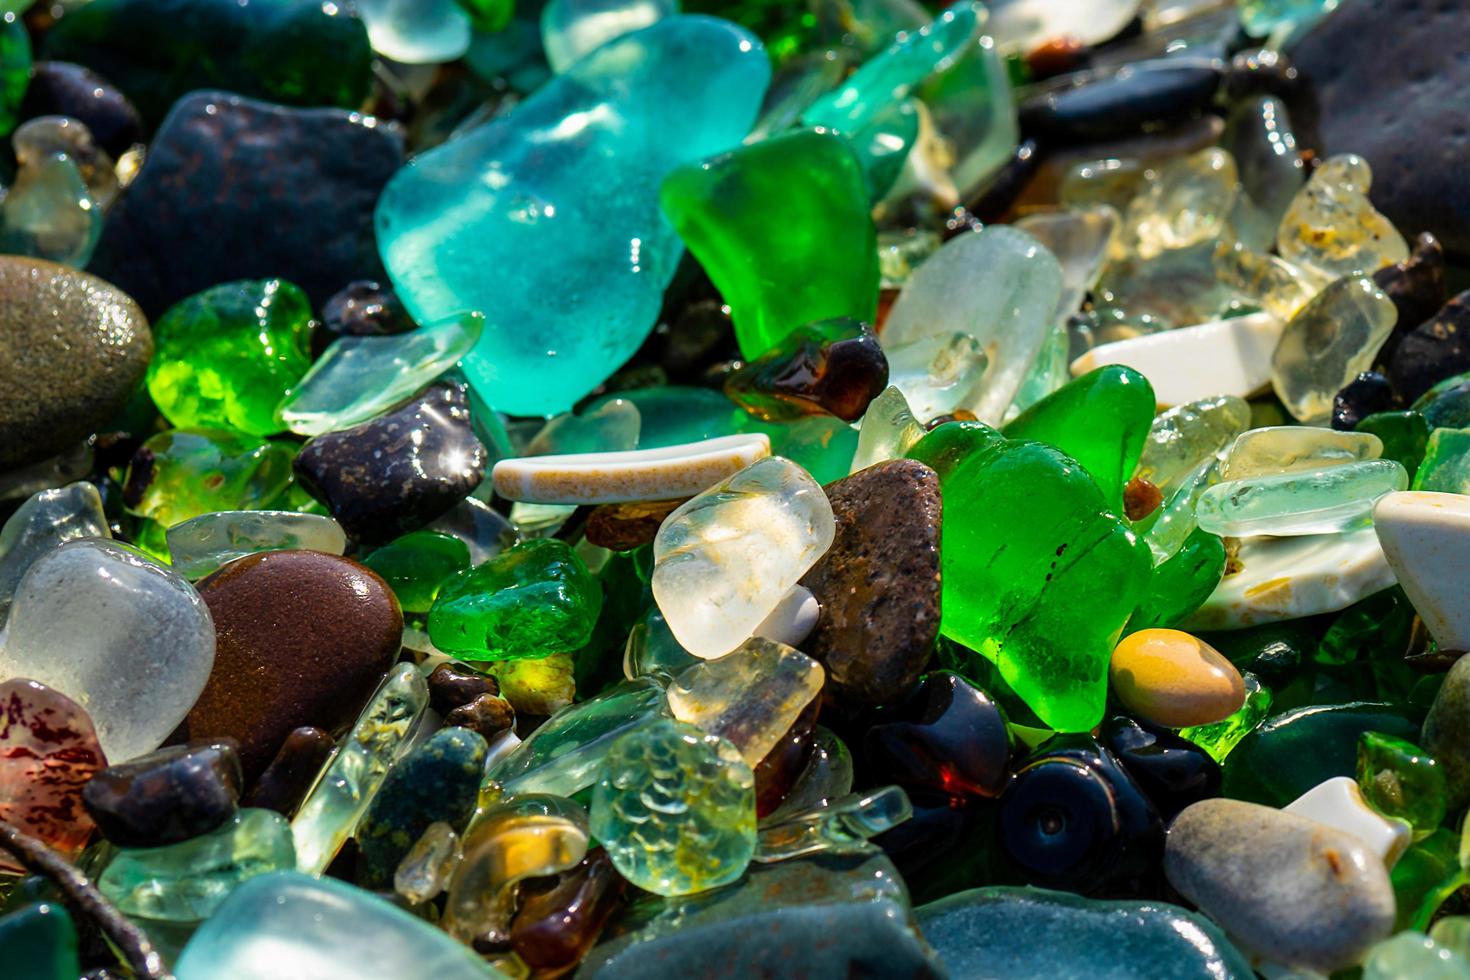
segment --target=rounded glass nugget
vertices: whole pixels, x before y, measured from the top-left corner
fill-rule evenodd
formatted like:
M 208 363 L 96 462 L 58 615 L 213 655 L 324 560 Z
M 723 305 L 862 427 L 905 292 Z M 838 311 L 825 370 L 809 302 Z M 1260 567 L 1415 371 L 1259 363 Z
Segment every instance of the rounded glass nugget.
M 590 817 L 591 832 L 600 841 L 620 874 L 638 887 L 665 896 L 691 894 L 728 884 L 739 878 L 751 860 L 756 846 L 756 811 L 753 772 L 730 742 L 681 722 L 661 718 L 620 737 L 607 754 L 602 782 L 595 787 Z

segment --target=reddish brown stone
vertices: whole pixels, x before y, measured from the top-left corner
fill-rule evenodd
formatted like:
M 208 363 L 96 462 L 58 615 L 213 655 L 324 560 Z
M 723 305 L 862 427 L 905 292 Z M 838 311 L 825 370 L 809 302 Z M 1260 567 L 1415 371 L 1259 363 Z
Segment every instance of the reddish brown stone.
M 212 675 L 186 721 L 191 738 L 232 737 L 239 742 L 246 779 L 258 776 L 293 729 L 306 725 L 332 731 L 351 724 L 397 656 L 401 643 L 402 614 L 390 587 L 371 570 L 347 558 L 308 551 L 280 551 L 246 557 L 230 563 L 201 582 L 198 589 L 213 616 L 217 634 L 217 652 Z
M 1124 487 L 1124 504 L 1125 516 L 1131 521 L 1141 521 L 1155 511 L 1163 502 L 1162 493 L 1159 488 L 1149 481 L 1139 477 L 1134 477 Z
M 487 693 L 479 696 L 468 703 L 453 709 L 443 718 L 446 727 L 463 727 L 476 732 L 489 741 L 511 728 L 515 721 L 514 709 L 506 699 Z
M 615 551 L 627 551 L 652 542 L 664 519 L 685 500 L 673 500 L 606 504 L 595 507 L 588 516 L 585 534 L 589 543 Z
M 273 760 L 267 767 L 243 802 L 246 807 L 270 809 L 290 817 L 301 803 L 330 758 L 335 745 L 333 738 L 318 728 L 304 726 L 294 730 L 287 736 Z
M 830 551 L 802 580 L 823 606 L 818 625 L 801 649 L 826 665 L 829 692 L 837 700 L 853 706 L 874 705 L 899 698 L 912 686 L 927 663 L 938 632 L 940 615 L 940 492 L 937 474 L 920 462 L 905 459 L 880 463 L 825 487 L 836 517 L 836 534 Z

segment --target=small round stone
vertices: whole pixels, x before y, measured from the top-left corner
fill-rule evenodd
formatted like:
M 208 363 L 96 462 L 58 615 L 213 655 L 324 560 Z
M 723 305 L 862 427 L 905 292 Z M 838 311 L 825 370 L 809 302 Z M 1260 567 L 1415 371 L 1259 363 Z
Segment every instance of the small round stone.
M 153 848 L 190 839 L 219 828 L 235 814 L 242 781 L 239 754 L 232 740 L 224 739 L 163 748 L 98 772 L 83 789 L 83 803 L 103 834 L 113 845 L 129 848 Z
M 1111 689 L 1126 708 L 1144 720 L 1175 728 L 1214 723 L 1234 714 L 1244 702 L 1246 688 L 1238 670 L 1210 645 L 1190 634 L 1174 629 L 1147 629 L 1126 636 L 1113 650 L 1109 671 Z

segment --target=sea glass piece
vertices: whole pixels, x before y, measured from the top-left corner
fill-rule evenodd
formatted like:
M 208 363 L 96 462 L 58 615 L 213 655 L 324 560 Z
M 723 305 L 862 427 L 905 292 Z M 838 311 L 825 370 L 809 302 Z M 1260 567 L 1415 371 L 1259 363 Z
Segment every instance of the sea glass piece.
M 728 655 L 694 664 L 680 673 L 668 687 L 668 704 L 673 717 L 733 743 L 752 768 L 767 756 L 821 690 L 826 676 L 820 663 L 788 645 L 755 635 Z
M 221 511 L 202 515 L 169 528 L 166 537 L 174 570 L 194 582 L 237 558 L 272 550 L 303 549 L 339 555 L 345 552 L 346 538 L 341 526 L 329 517 L 290 511 Z
M 1128 631 L 1174 627 L 1201 606 L 1217 588 L 1227 567 L 1227 554 L 1224 542 L 1217 536 L 1197 527 L 1186 538 L 1176 553 L 1164 559 L 1156 561 L 1148 595 L 1130 619 L 1128 625 Z
M 437 648 L 473 660 L 533 659 L 581 647 L 590 637 L 602 605 L 602 589 L 579 556 L 564 542 L 556 539 L 539 539 L 521 543 L 443 584 L 428 617 L 428 633 Z
M 100 495 L 93 483 L 77 482 L 60 488 L 43 490 L 31 495 L 0 528 L 0 625 L 5 621 L 14 593 L 26 571 L 36 559 L 67 542 L 84 538 L 110 538 L 111 534 Z
M 1385 266 L 1405 261 L 1410 254 L 1406 240 L 1387 218 L 1374 209 L 1367 196 L 1373 174 L 1367 161 L 1354 154 L 1343 154 L 1323 161 L 1290 203 L 1275 237 L 1279 254 L 1290 263 L 1309 268 L 1327 279 L 1368 275 Z
M 1227 118 L 1220 144 L 1234 157 L 1243 187 L 1230 223 L 1246 247 L 1256 252 L 1269 251 L 1282 218 L 1306 179 L 1305 165 L 1301 158 L 1286 103 L 1272 95 L 1260 95 L 1238 101 Z
M 1167 497 L 1143 536 L 1152 553 L 1156 565 L 1168 560 L 1176 554 L 1197 528 L 1195 508 L 1201 493 L 1220 481 L 1218 460 L 1212 455 L 1182 477 Z
M 17 128 L 12 137 L 12 144 L 18 162 L 23 166 L 35 166 L 56 153 L 65 154 L 73 161 L 92 199 L 103 212 L 110 206 L 120 190 L 115 161 L 94 142 L 90 129 L 81 120 L 61 115 L 46 115 L 30 119 Z
M 746 639 L 830 546 L 835 534 L 835 523 L 826 494 L 805 470 L 785 458 L 771 457 L 757 462 L 683 504 L 664 521 L 654 542 L 653 595 L 678 642 L 697 656 L 712 658 L 728 653 Z
M 1245 691 L 1245 700 L 1240 709 L 1227 718 L 1211 724 L 1187 727 L 1179 730 L 1180 736 L 1204 749 L 1217 762 L 1223 762 L 1235 746 L 1270 716 L 1273 693 L 1252 673 L 1246 672 L 1242 674 Z
M 309 436 L 348 428 L 379 415 L 427 385 L 465 356 L 478 340 L 485 319 L 477 314 L 466 314 L 393 336 L 344 336 L 332 342 L 279 407 L 280 419 L 290 431 Z
M 1008 439 L 1037 441 L 1055 447 L 1081 464 L 1097 485 L 1112 512 L 1122 512 L 1124 485 L 1134 472 L 1154 419 L 1155 395 L 1147 379 L 1135 370 L 1119 365 L 1107 365 L 1078 378 L 1030 407 L 1004 426 L 1003 433 Z
M 367 891 L 330 878 L 315 878 L 292 871 L 259 876 L 239 887 L 189 941 L 173 970 L 179 980 L 250 980 L 282 976 L 283 965 L 309 969 L 313 980 L 355 980 L 421 975 L 443 980 L 486 980 L 506 976 L 440 930 Z
M 210 288 L 174 305 L 154 323 L 155 353 L 147 374 L 148 391 L 161 411 L 177 428 L 224 428 L 264 437 L 282 429 L 275 408 L 310 368 L 311 304 L 302 289 L 278 279 L 230 283 Z
M 1470 431 L 1463 429 L 1450 429 L 1440 428 L 1433 431 L 1430 435 L 1413 481 L 1413 490 L 1462 494 L 1470 490 Z
M 446 932 L 464 942 L 502 943 L 508 940 L 519 881 L 528 877 L 553 875 L 575 866 L 585 856 L 589 846 L 587 814 L 575 803 L 555 796 L 532 794 L 508 799 L 483 812 L 463 840 L 463 858 L 450 885 L 443 923 Z
M 408 749 L 411 736 L 428 703 L 427 682 L 412 663 L 396 665 L 372 697 L 306 797 L 291 824 L 299 871 L 321 874 L 356 828 L 359 820 L 386 777 L 390 768 Z
M 1232 443 L 1222 465 L 1221 475 L 1223 480 L 1235 480 L 1317 470 L 1377 459 L 1382 455 L 1383 442 L 1372 433 L 1347 432 L 1304 426 L 1267 426 L 1246 431 Z
M 844 316 L 872 323 L 876 310 L 878 278 L 876 235 L 869 211 L 862 169 L 846 139 L 824 130 L 801 130 L 765 138 L 703 162 L 675 168 L 664 182 L 660 197 L 665 214 L 729 305 L 741 351 L 749 359 L 765 353 L 801 325 Z
M 678 643 L 655 605 L 630 630 L 625 646 L 623 665 L 624 675 L 629 681 L 651 674 L 671 679 L 685 669 L 701 662 Z
M 653 717 L 665 716 L 668 710 L 664 690 L 659 681 L 646 677 L 612 687 L 597 696 L 556 713 L 517 748 L 491 767 L 486 777 L 501 784 L 508 795 L 521 796 L 534 792 L 570 796 L 596 783 L 607 749 L 619 736 Z
M 497 494 L 506 499 L 548 505 L 568 505 L 676 499 L 693 495 L 735 474 L 771 453 L 769 437 L 761 433 L 717 437 L 687 444 L 614 452 L 587 452 L 568 455 L 538 455 L 499 460 L 491 473 Z
M 1458 951 L 1440 944 L 1430 937 L 1412 932 L 1405 932 L 1380 941 L 1369 950 L 1363 961 L 1361 975 L 1364 980 L 1470 980 L 1470 960 Z
M 925 431 L 911 411 L 902 391 L 897 386 L 890 386 L 871 403 L 862 420 L 858 443 L 850 471 L 855 472 L 880 462 L 903 457 L 923 436 Z
M 969 404 L 973 392 L 984 377 L 989 364 L 989 358 L 980 342 L 968 333 L 934 334 L 885 348 L 889 371 L 889 381 L 906 400 L 914 418 L 926 420 L 951 414 Z
M 1413 827 L 1415 836 L 1421 838 L 1433 832 L 1443 821 L 1448 807 L 1445 774 L 1434 758 L 1411 742 L 1386 734 L 1372 731 L 1361 734 L 1358 744 L 1356 778 L 1366 801 L 1383 815 L 1405 821 Z
M 753 772 L 737 748 L 722 738 L 681 722 L 661 718 L 620 737 L 608 753 L 603 777 L 594 791 L 590 827 L 621 874 L 636 886 L 660 895 L 677 896 L 705 891 L 735 881 L 746 870 L 756 847 L 756 811 Z
M 770 863 L 820 852 L 843 854 L 864 852 L 871 847 L 868 840 L 897 826 L 912 817 L 913 808 L 906 793 L 898 786 L 887 786 L 864 794 L 853 794 L 807 811 L 790 814 L 778 822 L 768 821 L 760 828 L 754 861 Z
M 462 858 L 461 837 L 446 823 L 439 821 L 431 824 L 410 848 L 394 871 L 394 891 L 415 905 L 431 900 L 444 891 Z
M 1330 419 L 1334 395 L 1357 375 L 1370 369 L 1378 350 L 1394 328 L 1398 313 L 1392 301 L 1367 277 L 1347 277 L 1330 284 L 1287 322 L 1271 360 L 1271 382 L 1279 398 L 1296 419 L 1312 425 Z
M 453 61 L 466 53 L 471 39 L 470 20 L 456 0 L 358 0 L 354 7 L 367 28 L 369 40 L 375 52 L 402 64 L 435 64 Z
M 36 560 L 19 583 L 0 651 L 0 676 L 30 678 L 66 694 L 88 711 L 108 760 L 117 764 L 159 747 L 180 723 L 202 691 L 214 664 L 215 630 L 208 609 L 194 588 L 178 574 L 145 558 L 134 549 L 102 539 L 85 539 L 67 543 Z
M 0 249 L 9 254 L 27 255 L 79 268 L 87 265 L 101 235 L 103 219 L 101 207 L 91 194 L 75 161 L 65 154 L 52 153 L 22 166 L 0 205 Z
M 0 916 L 0 953 L 13 975 L 31 980 L 74 980 L 81 972 L 76 928 L 64 905 L 48 903 L 23 906 Z
M 1131 202 L 1124 214 L 1124 242 L 1140 259 L 1154 259 L 1167 252 L 1213 242 L 1222 232 L 1239 195 L 1240 183 L 1234 159 L 1226 151 L 1212 147 L 1167 162 L 1142 193 Z
M 35 681 L 18 678 L 0 682 L 0 818 L 46 844 L 64 857 L 73 858 L 83 849 L 96 826 L 82 805 L 82 787 L 107 763 L 90 718 L 80 706 L 59 692 Z M 20 872 L 22 868 L 7 855 L 0 858 L 0 872 Z
M 1152 483 L 1167 494 L 1178 486 L 1184 477 L 1203 462 L 1230 447 L 1250 425 L 1250 407 L 1243 399 L 1230 395 L 1221 395 L 1183 404 L 1159 414 L 1151 424 L 1135 475 Z
M 939 472 L 945 507 L 942 632 L 997 665 L 1003 677 L 1049 727 L 1062 731 L 1085 731 L 1099 722 L 1105 704 L 1107 663 L 1119 632 L 1146 592 L 1151 566 L 1147 550 L 1113 513 L 1092 479 L 1061 451 L 1037 443 L 1009 440 L 977 423 L 950 423 L 931 431 L 910 453 Z
M 258 875 L 294 869 L 296 859 L 290 824 L 282 815 L 267 809 L 245 808 L 216 830 L 181 842 L 160 847 L 120 849 L 98 879 L 98 888 L 126 914 L 146 919 L 175 923 L 194 923 L 210 918 L 238 885 Z
M 1407 473 L 1399 463 L 1389 460 L 1366 460 L 1321 469 L 1251 477 L 1223 482 L 1205 490 L 1196 503 L 1196 519 L 1201 529 L 1224 536 L 1235 537 L 1258 535 L 1290 536 L 1324 534 L 1350 529 L 1367 523 L 1375 501 L 1384 494 L 1408 488 Z
M 811 415 L 831 415 L 848 422 L 859 420 L 873 399 L 889 385 L 888 362 L 869 326 L 854 319 L 844 317 L 812 323 L 796 328 L 768 350 L 726 376 L 722 387 L 727 397 L 754 416 L 767 421 L 787 421 Z
M 1029 213 L 1014 222 L 1016 227 L 1030 234 L 1043 244 L 1060 263 L 1063 285 L 1058 303 L 1057 316 L 1060 321 L 1077 311 L 1086 295 L 1096 284 L 1121 224 L 1119 213 L 1107 205 Z
M 1220 281 L 1281 319 L 1289 320 L 1326 284 L 1321 278 L 1276 256 L 1249 249 L 1243 242 L 1223 239 L 1216 244 L 1212 259 L 1212 267 Z
M 976 234 L 963 234 L 950 241 L 914 272 L 888 314 L 881 336 L 885 349 L 935 334 L 969 334 L 987 351 L 990 366 L 965 407 L 983 421 L 996 424 L 1010 405 L 1053 326 L 1062 286 L 1062 270 L 1056 259 L 1034 237 L 1009 226 L 991 226 Z M 975 268 L 988 270 L 982 277 L 974 274 Z
M 658 211 L 657 193 L 664 176 L 677 165 L 706 157 L 738 142 L 750 128 L 769 77 L 769 62 L 759 41 L 733 24 L 704 17 L 673 16 L 602 46 L 504 115 L 417 157 L 390 181 L 377 203 L 378 243 L 396 290 L 415 319 L 427 323 L 471 309 L 491 318 L 462 368 L 483 399 L 504 412 L 542 415 L 567 409 L 637 349 L 652 327 L 682 245 Z M 566 289 L 566 269 L 577 268 L 583 288 Z M 608 167 L 608 159 L 638 160 L 637 167 Z M 601 324 L 595 333 L 585 330 L 589 314 Z
M 555 73 L 563 73 L 582 57 L 614 38 L 647 27 L 659 20 L 679 12 L 678 0 L 550 0 L 542 9 L 540 20 L 541 37 L 547 62 Z
M 401 537 L 361 558 L 362 563 L 379 574 L 393 590 L 404 612 L 423 613 L 429 612 L 441 587 L 447 580 L 471 567 L 470 549 L 462 540 L 454 536 L 433 531 L 417 531 Z

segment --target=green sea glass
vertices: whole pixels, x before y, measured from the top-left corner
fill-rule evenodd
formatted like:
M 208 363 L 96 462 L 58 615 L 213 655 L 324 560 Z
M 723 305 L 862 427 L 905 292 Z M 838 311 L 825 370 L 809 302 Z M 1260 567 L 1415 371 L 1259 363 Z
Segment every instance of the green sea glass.
M 19 16 L 19 11 L 7 9 L 0 13 L 0 136 L 9 135 L 19 120 L 19 110 L 29 84 L 32 61 L 32 48 L 29 34 Z
M 1128 622 L 1128 632 L 1145 629 L 1174 627 L 1202 605 L 1219 584 L 1226 568 L 1226 549 L 1220 537 L 1197 527 L 1185 541 L 1177 553 L 1156 565 L 1150 584 L 1148 594 Z
M 1447 793 L 1444 772 L 1434 759 L 1412 742 L 1385 734 L 1369 731 L 1359 736 L 1356 777 L 1367 802 L 1385 816 L 1404 820 L 1414 828 L 1415 836 L 1421 838 L 1433 832 L 1444 820 L 1447 808 Z
M 1470 429 L 1456 429 L 1438 428 L 1429 435 L 1423 456 L 1414 476 L 1413 489 L 1461 494 L 1470 493 Z
M 876 236 L 869 213 L 862 169 L 847 142 L 831 132 L 802 129 L 749 144 L 699 164 L 677 168 L 665 179 L 660 196 L 663 210 L 728 303 L 741 350 L 750 359 L 778 344 L 795 328 L 817 321 L 846 316 L 871 323 L 876 310 L 878 279 Z
M 897 386 L 891 386 L 871 402 L 861 422 L 857 447 L 853 457 L 851 471 L 855 472 L 880 462 L 903 457 L 926 433 L 910 409 L 902 391 Z
M 1120 519 L 1113 515 L 1097 485 L 1074 461 L 1049 445 L 1010 440 L 977 423 L 949 423 L 930 432 L 909 454 L 938 471 L 945 503 L 942 632 L 993 662 L 1011 687 L 1049 727 L 1061 731 L 1085 731 L 1101 719 L 1106 693 L 1106 672 L 1112 648 L 1125 622 L 1145 596 L 1152 570 L 1147 551 Z
M 1183 477 L 1176 488 L 1166 497 L 1163 505 L 1144 534 L 1144 540 L 1152 553 L 1156 564 L 1164 562 L 1175 555 L 1198 527 L 1195 514 L 1196 502 L 1206 490 L 1220 482 L 1218 460 L 1212 455 Z
M 443 583 L 471 567 L 469 547 L 457 537 L 433 531 L 418 531 L 403 536 L 363 557 L 361 561 L 380 575 L 393 590 L 405 612 L 424 613 L 429 611 Z
M 27 980 L 75 980 L 81 973 L 76 929 L 68 912 L 59 904 L 46 903 L 25 906 L 0 917 L 0 960 L 5 963 L 8 975 Z
M 1241 741 L 1264 722 L 1269 715 L 1273 699 L 1272 691 L 1250 672 L 1243 672 L 1243 678 L 1246 694 L 1242 707 L 1226 719 L 1205 725 L 1187 727 L 1179 731 L 1180 736 L 1204 749 L 1217 762 L 1223 763 L 1226 758 Z
M 1158 415 L 1152 422 L 1134 475 L 1152 483 L 1166 494 L 1175 490 L 1185 477 L 1203 462 L 1230 447 L 1237 436 L 1246 431 L 1250 424 L 1250 405 L 1238 397 L 1226 395 L 1207 398 L 1177 406 Z
M 275 408 L 310 368 L 311 305 L 305 293 L 290 283 L 275 279 L 229 283 L 211 288 L 177 303 L 154 323 L 155 352 L 147 373 L 148 391 L 161 412 L 177 427 L 233 429 L 253 435 L 271 435 L 283 428 Z
M 789 812 L 779 820 L 768 820 L 759 830 L 755 860 L 762 863 L 773 863 L 820 852 L 839 854 L 863 853 L 873 849 L 870 839 L 903 823 L 913 815 L 913 807 L 906 793 L 898 786 L 887 786 L 862 794 L 852 794 L 805 811 Z
M 1409 479 L 1403 467 L 1395 461 L 1374 459 L 1315 470 L 1291 472 L 1224 481 L 1203 491 L 1196 504 L 1195 518 L 1200 528 L 1222 536 L 1237 537 L 1256 535 L 1292 536 L 1333 533 L 1362 525 L 1368 520 L 1374 502 L 1386 493 L 1407 489 Z
M 1378 436 L 1383 446 L 1381 457 L 1395 460 L 1405 467 L 1412 481 L 1425 454 L 1430 433 L 1430 426 L 1423 415 L 1415 411 L 1375 413 L 1361 420 L 1355 431 Z
M 222 511 L 202 515 L 169 528 L 165 535 L 174 570 L 192 581 L 205 577 L 229 562 L 247 555 L 276 550 L 303 549 L 339 555 L 345 552 L 347 538 L 341 527 L 329 517 L 286 511 Z

